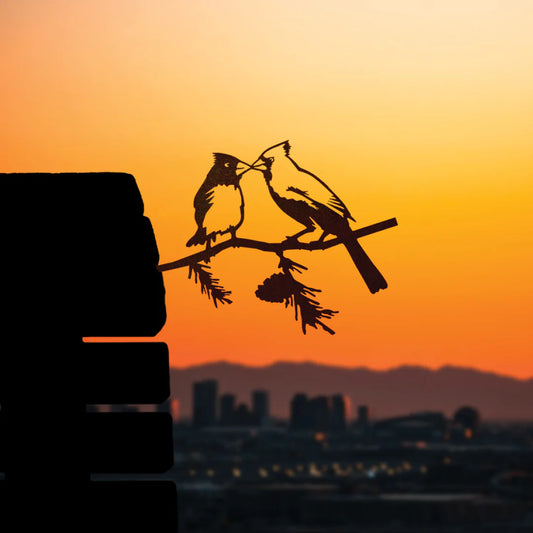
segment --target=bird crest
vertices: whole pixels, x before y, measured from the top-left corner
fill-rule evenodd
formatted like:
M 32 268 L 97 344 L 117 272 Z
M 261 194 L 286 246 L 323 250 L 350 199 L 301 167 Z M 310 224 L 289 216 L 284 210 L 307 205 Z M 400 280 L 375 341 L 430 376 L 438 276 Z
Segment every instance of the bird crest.
M 240 161 L 239 159 L 231 155 L 223 153 L 218 152 L 214 152 L 213 155 L 215 165 L 216 164 L 229 164 L 227 165 L 233 164 L 236 166 Z

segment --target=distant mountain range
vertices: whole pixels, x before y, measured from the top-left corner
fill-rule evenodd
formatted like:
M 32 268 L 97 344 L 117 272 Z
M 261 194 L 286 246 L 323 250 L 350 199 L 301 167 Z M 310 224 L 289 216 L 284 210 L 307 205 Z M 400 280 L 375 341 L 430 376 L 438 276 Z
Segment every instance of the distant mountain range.
M 419 366 L 402 366 L 385 371 L 372 370 L 364 367 L 352 368 L 324 365 L 311 362 L 296 363 L 280 362 L 265 367 L 252 367 L 226 362 L 215 362 L 186 368 L 171 368 L 171 388 L 173 396 L 179 398 L 181 416 L 188 417 L 192 410 L 192 387 L 194 382 L 204 379 L 216 379 L 219 383 L 219 394 L 230 392 L 236 394 L 238 402 L 250 403 L 252 389 L 267 389 L 270 393 L 271 414 L 276 417 L 288 418 L 291 399 L 296 392 L 303 392 L 312 396 L 342 393 L 351 399 L 351 416 L 355 416 L 358 405 L 368 405 L 375 419 L 427 410 L 438 410 L 451 417 L 458 408 L 464 405 L 475 406 L 483 419 L 514 420 L 533 419 L 533 379 L 523 380 L 463 367 L 447 366 L 434 370 Z

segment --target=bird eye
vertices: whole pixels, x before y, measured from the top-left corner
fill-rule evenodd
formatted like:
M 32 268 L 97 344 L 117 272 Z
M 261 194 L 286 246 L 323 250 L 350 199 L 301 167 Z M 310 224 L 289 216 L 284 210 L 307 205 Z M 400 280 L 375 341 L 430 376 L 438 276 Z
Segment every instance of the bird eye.
M 227 162 L 223 165 L 227 168 L 229 168 L 229 163 Z

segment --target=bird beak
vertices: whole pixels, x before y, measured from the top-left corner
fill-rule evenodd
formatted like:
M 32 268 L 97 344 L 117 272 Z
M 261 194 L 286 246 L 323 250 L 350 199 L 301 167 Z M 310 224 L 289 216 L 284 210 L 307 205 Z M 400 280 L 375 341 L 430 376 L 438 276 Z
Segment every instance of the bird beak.
M 273 158 L 269 158 L 265 159 L 266 158 L 262 157 L 255 161 L 252 167 L 255 171 L 256 170 L 262 171 L 267 170 L 271 167 L 274 160 Z
M 253 169 L 253 166 L 249 164 L 242 161 L 239 161 L 238 165 L 237 163 L 236 171 L 239 177 L 243 175 L 250 170 Z

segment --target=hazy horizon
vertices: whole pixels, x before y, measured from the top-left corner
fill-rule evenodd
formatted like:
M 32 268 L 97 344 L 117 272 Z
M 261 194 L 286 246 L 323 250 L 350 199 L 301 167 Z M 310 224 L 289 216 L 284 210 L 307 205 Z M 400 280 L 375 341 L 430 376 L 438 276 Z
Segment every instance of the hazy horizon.
M 179 370 L 187 369 L 219 364 L 224 364 L 241 366 L 249 368 L 266 368 L 281 364 L 296 365 L 306 365 L 324 366 L 342 369 L 353 370 L 367 370 L 381 373 L 388 372 L 404 368 L 417 368 L 437 372 L 445 368 L 449 368 L 472 371 L 487 374 L 491 374 L 520 381 L 528 381 L 533 379 L 533 376 L 525 377 L 518 377 L 508 374 L 471 366 L 452 364 L 444 364 L 436 367 L 432 367 L 421 364 L 414 364 L 406 363 L 400 364 L 386 368 L 374 368 L 369 365 L 353 365 L 331 364 L 324 362 L 311 360 L 293 361 L 286 359 L 279 359 L 269 363 L 255 365 L 245 362 L 239 362 L 223 359 L 214 359 L 205 362 L 183 366 L 171 363 L 170 367 Z

